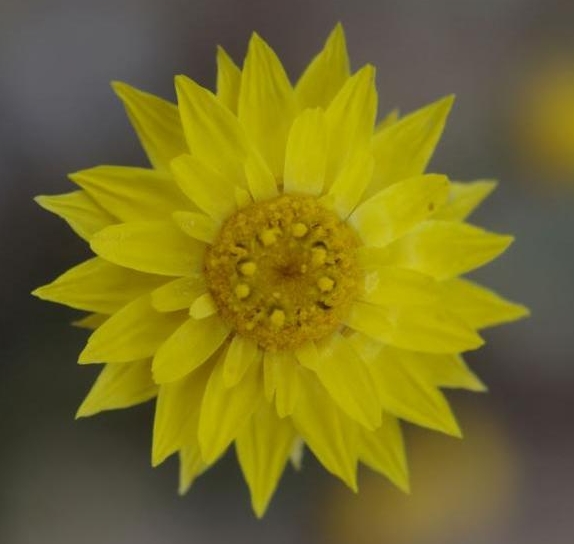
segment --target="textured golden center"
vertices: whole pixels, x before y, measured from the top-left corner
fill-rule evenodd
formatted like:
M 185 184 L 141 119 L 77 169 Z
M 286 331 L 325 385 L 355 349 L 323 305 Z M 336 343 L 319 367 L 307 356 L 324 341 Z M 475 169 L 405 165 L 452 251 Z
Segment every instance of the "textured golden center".
M 208 287 L 224 320 L 232 325 L 237 332 L 256 341 L 262 347 L 269 350 L 283 350 L 295 348 L 310 340 L 318 340 L 337 329 L 358 289 L 360 274 L 356 259 L 357 237 L 350 227 L 339 219 L 337 215 L 321 206 L 314 197 L 283 195 L 274 199 L 254 204 L 239 211 L 224 223 L 214 243 L 207 252 L 205 270 Z

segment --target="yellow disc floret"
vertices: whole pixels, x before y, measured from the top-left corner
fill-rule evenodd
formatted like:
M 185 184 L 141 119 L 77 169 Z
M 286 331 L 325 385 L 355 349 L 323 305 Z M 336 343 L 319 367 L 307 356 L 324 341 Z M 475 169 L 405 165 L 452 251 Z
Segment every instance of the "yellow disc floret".
M 283 195 L 272 200 L 256 203 L 239 211 L 225 222 L 206 256 L 205 271 L 208 287 L 222 316 L 238 333 L 251 338 L 266 350 L 280 350 L 293 349 L 308 341 L 323 338 L 341 326 L 341 321 L 358 291 L 360 274 L 355 255 L 358 241 L 352 229 L 332 212 L 323 207 L 312 197 Z

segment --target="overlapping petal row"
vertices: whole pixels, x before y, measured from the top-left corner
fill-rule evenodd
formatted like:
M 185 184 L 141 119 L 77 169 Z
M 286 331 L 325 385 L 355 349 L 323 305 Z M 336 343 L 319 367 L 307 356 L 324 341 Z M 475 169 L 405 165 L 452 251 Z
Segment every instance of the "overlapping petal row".
M 94 330 L 79 362 L 106 364 L 78 413 L 79 417 L 130 406 L 156 398 L 152 459 L 154 466 L 178 451 L 181 464 L 180 488 L 182 492 L 235 442 L 238 459 L 250 489 L 254 510 L 261 516 L 290 457 L 297 464 L 303 442 L 328 470 L 355 489 L 357 464 L 359 460 L 405 489 L 409 486 L 399 419 L 454 435 L 461 433 L 440 388 L 454 387 L 480 391 L 485 388 L 459 355 L 484 343 L 477 330 L 524 316 L 527 310 L 460 276 L 490 261 L 504 251 L 512 240 L 468 224 L 466 218 L 495 187 L 491 180 L 460 184 L 424 171 L 441 134 L 453 99 L 448 97 L 401 118 L 393 113 L 378 124 L 374 69 L 368 65 L 351 75 L 342 28 L 338 26 L 293 87 L 277 57 L 260 37 L 253 35 L 242 70 L 219 48 L 216 95 L 183 76 L 176 77 L 177 106 L 119 82 L 114 85 L 153 168 L 101 166 L 70 175 L 78 190 L 63 195 L 38 197 L 39 204 L 62 217 L 89 244 L 96 255 L 35 292 L 40 297 L 91 313 L 78 324 Z M 203 254 L 228 216 L 251 203 L 273 198 L 282 193 L 312 195 L 353 227 L 362 243 L 357 255 L 363 272 L 361 289 L 338 333 L 291 351 L 265 352 L 248 338 L 236 335 L 219 316 L 203 277 Z

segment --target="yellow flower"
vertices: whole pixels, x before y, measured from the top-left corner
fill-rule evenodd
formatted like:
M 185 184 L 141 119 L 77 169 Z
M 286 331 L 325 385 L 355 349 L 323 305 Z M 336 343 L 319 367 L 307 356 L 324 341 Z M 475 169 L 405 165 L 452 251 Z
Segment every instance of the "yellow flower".
M 121 83 L 113 84 L 154 168 L 101 166 L 70 175 L 80 189 L 66 195 L 37 197 L 39 204 L 64 218 L 97 255 L 34 292 L 39 297 L 93 313 L 79 324 L 94 330 L 78 362 L 106 364 L 77 416 L 134 405 L 157 396 L 152 449 L 153 466 L 178 451 L 181 465 L 181 493 L 234 443 L 256 514 L 262 516 L 289 458 L 298 466 L 304 443 L 327 469 L 355 490 L 358 460 L 385 475 L 402 489 L 409 487 L 399 418 L 456 436 L 461 433 L 439 387 L 485 388 L 460 357 L 461 352 L 478 348 L 483 342 L 476 330 L 526 315 L 526 310 L 459 276 L 488 262 L 507 249 L 512 237 L 493 234 L 462 222 L 493 188 L 494 182 L 450 183 L 445 175 L 422 174 L 443 129 L 453 97 L 447 97 L 399 120 L 393 113 L 376 127 L 377 99 L 372 65 L 350 74 L 343 31 L 338 25 L 293 88 L 273 50 L 257 35 L 252 36 L 242 70 L 219 48 L 216 95 L 183 76 L 176 77 L 177 106 Z

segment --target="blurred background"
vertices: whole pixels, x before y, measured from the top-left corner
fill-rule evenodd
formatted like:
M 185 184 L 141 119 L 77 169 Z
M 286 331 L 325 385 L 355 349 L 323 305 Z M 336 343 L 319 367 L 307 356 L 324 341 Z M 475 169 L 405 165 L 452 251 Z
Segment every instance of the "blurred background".
M 267 0 L 0 0 L 0 438 L 0 542 L 4 544 L 117 544 L 178 543 L 451 544 L 567 544 L 574 541 L 574 360 L 574 2 L 563 0 L 488 0 L 457 2 L 449 0 L 293 0 L 282 2 Z M 384 480 L 363 470 L 357 497 L 325 473 L 308 454 L 301 474 L 288 468 L 265 519 L 255 521 L 234 455 L 200 478 L 184 499 L 176 495 L 177 464 L 174 458 L 155 471 L 149 468 L 152 404 L 77 421 L 72 417 L 98 371 L 74 364 L 87 334 L 68 325 L 79 314 L 32 298 L 28 293 L 88 256 L 87 248 L 60 220 L 36 207 L 31 197 L 72 190 L 65 174 L 100 163 L 144 165 L 146 161 L 108 81 L 116 78 L 173 100 L 173 74 L 184 73 L 207 86 L 214 87 L 216 44 L 222 44 L 240 63 L 251 31 L 256 29 L 275 49 L 295 80 L 338 20 L 345 26 L 353 68 L 370 61 L 378 67 L 381 113 L 397 106 L 404 113 L 454 91 L 458 99 L 430 170 L 448 173 L 455 180 L 498 177 L 501 186 L 474 217 L 476 223 L 518 237 L 508 254 L 476 275 L 492 287 L 533 309 L 530 319 L 486 333 L 488 346 L 469 357 L 475 369 L 491 387 L 488 395 L 449 393 L 466 437 L 463 442 L 407 427 L 413 495 L 406 497 Z

